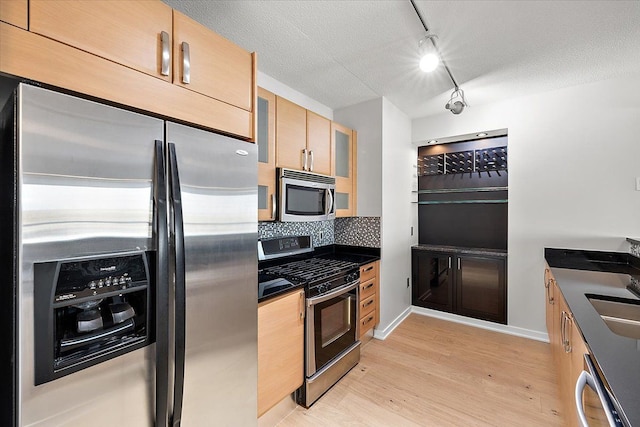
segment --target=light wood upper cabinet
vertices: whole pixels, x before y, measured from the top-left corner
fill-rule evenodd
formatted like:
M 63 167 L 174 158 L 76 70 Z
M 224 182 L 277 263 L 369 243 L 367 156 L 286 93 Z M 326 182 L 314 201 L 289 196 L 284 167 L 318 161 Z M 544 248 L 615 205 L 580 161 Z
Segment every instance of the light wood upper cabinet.
M 174 10 L 173 19 L 174 41 L 173 45 L 174 73 L 173 82 L 197 92 L 252 112 L 253 88 L 252 84 L 253 66 L 253 59 L 251 54 L 228 40 L 179 12 Z
M 298 290 L 260 304 L 258 310 L 258 416 L 260 416 L 302 385 L 303 380 L 304 354 L 304 290 Z
M 276 201 L 275 197 L 276 183 L 275 156 L 275 138 L 276 96 L 272 93 L 261 88 L 258 88 L 257 113 L 257 130 L 256 141 L 258 145 L 258 220 L 265 221 L 275 220 Z
M 306 110 L 302 107 L 277 95 L 276 100 L 276 167 L 304 170 L 308 159 L 306 153 L 306 138 L 307 126 L 306 122 L 307 118 Z
M 29 10 L 31 31 L 91 53 L 161 79 L 171 81 L 171 72 L 170 55 L 172 27 L 172 9 L 167 5 L 159 1 L 53 0 L 30 0 Z M 163 75 L 163 59 L 165 75 Z
M 307 143 L 306 147 L 308 151 L 308 171 L 327 175 L 331 175 L 331 121 L 311 111 L 307 110 L 307 132 L 306 139 Z
M 356 216 L 357 177 L 357 132 L 336 123 L 332 121 L 332 150 L 333 154 L 332 173 L 336 179 L 336 192 L 335 196 L 336 210 L 336 217 L 345 217 Z
M 28 29 L 28 0 L 0 0 L 0 21 L 6 22 L 24 29 Z

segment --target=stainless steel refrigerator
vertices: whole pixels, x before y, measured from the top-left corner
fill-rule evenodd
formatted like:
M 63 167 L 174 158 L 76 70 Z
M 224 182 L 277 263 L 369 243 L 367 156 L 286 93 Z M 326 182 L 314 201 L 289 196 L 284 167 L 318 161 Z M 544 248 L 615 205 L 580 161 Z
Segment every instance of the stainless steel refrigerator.
M 157 426 L 174 425 L 195 426 L 256 425 L 257 338 L 257 151 L 254 144 L 31 85 L 20 84 L 2 114 L 2 139 L 0 149 L 0 251 L 1 356 L 0 425 Z

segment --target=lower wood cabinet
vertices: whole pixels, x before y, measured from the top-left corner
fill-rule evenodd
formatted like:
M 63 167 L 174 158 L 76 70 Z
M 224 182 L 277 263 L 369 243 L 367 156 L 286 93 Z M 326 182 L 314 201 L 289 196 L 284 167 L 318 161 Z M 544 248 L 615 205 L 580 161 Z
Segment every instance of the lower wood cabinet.
M 416 306 L 439 310 L 490 321 L 506 324 L 507 307 L 506 268 L 506 256 L 463 254 L 451 252 L 429 251 L 413 248 L 412 253 L 412 274 L 413 278 L 412 297 L 412 304 Z
M 258 416 L 262 415 L 302 385 L 303 381 L 304 357 L 304 307 L 305 298 L 303 290 L 297 290 L 259 304 L 258 311 Z
M 547 323 L 551 349 L 556 367 L 559 395 L 562 407 L 563 425 L 574 427 L 581 426 L 577 415 L 575 397 L 575 388 L 578 377 L 584 369 L 584 355 L 590 352 L 582 336 L 579 326 L 575 321 L 572 313 L 565 300 L 549 267 L 545 267 L 545 288 Z M 589 410 L 590 407 L 597 408 L 601 405 L 598 396 L 590 388 L 586 387 L 583 396 L 583 406 L 586 410 L 589 427 L 608 426 L 608 422 L 602 410 Z
M 360 275 L 359 304 L 360 313 L 359 336 L 361 338 L 370 330 L 379 323 L 379 315 L 380 311 L 379 302 L 379 260 L 360 267 Z

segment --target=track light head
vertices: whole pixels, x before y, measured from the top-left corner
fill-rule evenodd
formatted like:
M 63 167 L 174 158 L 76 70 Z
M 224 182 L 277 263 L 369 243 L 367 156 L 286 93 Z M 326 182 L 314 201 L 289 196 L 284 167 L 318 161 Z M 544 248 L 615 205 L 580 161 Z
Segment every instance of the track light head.
M 445 109 L 450 110 L 453 114 L 457 115 L 461 113 L 467 105 L 466 100 L 465 102 L 464 94 L 463 90 L 459 88 L 455 88 L 451 95 L 449 100 L 445 106 Z

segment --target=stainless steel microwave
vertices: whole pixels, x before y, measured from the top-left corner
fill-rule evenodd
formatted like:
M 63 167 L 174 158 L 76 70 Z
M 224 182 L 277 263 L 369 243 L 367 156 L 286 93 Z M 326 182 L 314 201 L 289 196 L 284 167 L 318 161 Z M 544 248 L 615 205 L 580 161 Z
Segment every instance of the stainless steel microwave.
M 277 185 L 278 193 L 278 220 L 292 222 L 330 220 L 335 218 L 335 205 L 334 201 L 335 191 L 335 177 L 283 168 L 277 168 L 278 181 Z

